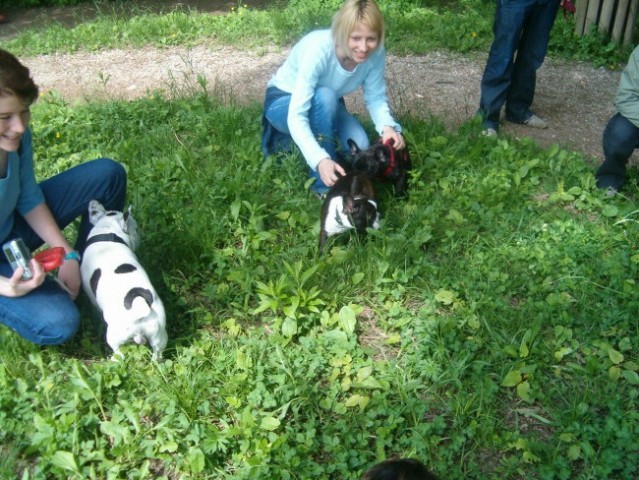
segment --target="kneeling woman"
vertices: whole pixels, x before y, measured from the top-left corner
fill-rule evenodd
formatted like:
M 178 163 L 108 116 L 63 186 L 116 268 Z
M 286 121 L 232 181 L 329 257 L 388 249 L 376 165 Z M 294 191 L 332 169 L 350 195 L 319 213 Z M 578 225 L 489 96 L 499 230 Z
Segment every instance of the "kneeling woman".
M 11 53 L 0 49 L 0 243 L 4 243 L 15 238 L 22 238 L 29 249 L 34 250 L 46 243 L 51 247 L 64 247 L 67 259 L 59 268 L 58 277 L 68 291 L 46 276 L 42 266 L 34 259 L 29 263 L 33 274 L 29 280 L 21 280 L 22 267 L 14 271 L 2 254 L 0 254 L 0 322 L 36 344 L 47 345 L 63 343 L 74 335 L 79 325 L 79 313 L 74 303 L 80 288 L 79 254 L 76 250 L 82 251 L 91 226 L 86 215 L 89 201 L 96 198 L 110 209 L 122 210 L 126 192 L 126 173 L 121 165 L 109 159 L 99 159 L 84 163 L 38 183 L 34 176 L 32 139 L 29 127 L 31 104 L 38 98 L 38 88 L 32 80 L 28 69 Z M 60 231 L 80 216 L 83 216 L 74 250 Z
M 405 147 L 400 125 L 393 118 L 387 101 L 385 78 L 384 20 L 377 5 L 373 0 L 347 0 L 333 19 L 331 30 L 320 30 L 309 33 L 294 46 L 289 56 L 268 83 L 264 108 L 262 151 L 266 156 L 289 149 L 291 138 L 299 148 L 310 169 L 310 176 L 317 178 L 312 187 L 320 196 L 345 172 L 336 161 L 338 149 L 347 152 L 347 139 L 351 138 L 363 149 L 369 146 L 367 135 L 359 121 L 346 110 L 343 96 L 362 86 L 366 106 L 377 131 L 384 141 L 392 139 L 397 150 Z

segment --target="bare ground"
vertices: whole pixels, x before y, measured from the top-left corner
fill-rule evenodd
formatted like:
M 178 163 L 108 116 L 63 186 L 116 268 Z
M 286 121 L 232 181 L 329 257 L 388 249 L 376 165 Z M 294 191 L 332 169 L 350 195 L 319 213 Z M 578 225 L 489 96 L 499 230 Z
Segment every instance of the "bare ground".
M 240 102 L 261 101 L 267 81 L 286 56 L 288 50 L 268 47 L 253 51 L 244 51 L 210 42 L 190 48 L 180 47 L 130 49 L 45 55 L 21 59 L 29 66 L 36 81 L 43 91 L 54 90 L 70 101 L 105 98 L 132 99 L 159 90 L 172 94 L 192 91 L 198 84 L 198 76 L 206 79 L 208 88 L 223 88 L 232 92 Z M 544 146 L 555 144 L 580 152 L 596 164 L 601 160 L 601 136 L 607 120 L 612 113 L 614 97 L 620 73 L 583 63 L 567 62 L 548 58 L 538 73 L 537 90 L 533 110 L 551 124 L 547 130 L 537 130 L 504 122 L 500 131 L 509 136 L 530 136 Z M 389 55 L 387 73 L 391 103 L 397 113 L 408 112 L 420 115 L 433 115 L 442 119 L 449 128 L 454 128 L 474 115 L 478 105 L 480 80 L 486 58 L 486 53 L 463 56 L 446 52 L 436 52 L 421 56 L 400 56 Z M 236 2 L 220 1 L 185 2 L 191 7 L 217 14 L 227 10 Z M 33 22 L 34 13 L 20 16 L 18 11 L 10 16 L 11 23 L 0 27 L 0 40 L 20 28 L 21 22 Z M 79 21 L 91 14 L 90 9 L 70 16 L 67 9 L 57 9 L 61 23 Z M 351 107 L 358 111 L 362 110 L 361 96 L 357 93 L 347 100 Z M 168 7 L 175 6 L 178 2 L 153 2 Z

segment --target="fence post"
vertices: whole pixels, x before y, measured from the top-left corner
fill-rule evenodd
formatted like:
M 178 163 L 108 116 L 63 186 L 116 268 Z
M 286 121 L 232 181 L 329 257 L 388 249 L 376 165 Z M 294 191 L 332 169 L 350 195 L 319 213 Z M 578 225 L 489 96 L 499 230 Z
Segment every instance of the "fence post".
M 584 34 L 588 34 L 592 25 L 596 25 L 599 14 L 601 0 L 589 0 L 586 14 L 586 18 L 584 28 Z
M 575 0 L 576 9 L 575 18 L 575 34 L 581 36 L 589 34 L 592 26 L 596 25 L 599 31 L 605 35 L 609 34 L 612 40 L 617 43 L 626 46 L 633 42 L 635 29 L 635 25 L 639 11 L 639 0 Z
M 604 0 L 599 17 L 598 29 L 602 33 L 606 34 L 610 33 L 612 16 L 615 5 L 615 0 Z M 617 11 L 617 19 L 619 16 L 619 8 Z
M 617 9 L 612 30 L 612 36 L 611 34 L 612 40 L 620 44 L 623 36 L 625 22 L 627 17 L 629 0 L 620 0 Z
M 623 41 L 623 46 L 632 44 L 634 34 L 639 4 L 639 0 L 631 0 L 631 2 L 627 17 L 626 23 L 626 27 L 624 36 Z
M 577 0 L 575 5 L 576 9 L 575 18 L 575 34 L 579 36 L 583 36 L 584 34 L 586 13 L 588 6 L 588 0 Z

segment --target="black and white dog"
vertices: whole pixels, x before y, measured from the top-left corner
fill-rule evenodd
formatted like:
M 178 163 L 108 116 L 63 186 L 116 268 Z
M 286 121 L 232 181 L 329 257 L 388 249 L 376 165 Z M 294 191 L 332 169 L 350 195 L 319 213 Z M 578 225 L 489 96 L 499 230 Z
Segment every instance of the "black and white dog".
M 166 323 L 164 306 L 134 252 L 138 242 L 137 224 L 131 215 L 131 207 L 127 212 L 107 211 L 97 200 L 91 200 L 88 209 L 90 221 L 93 225 L 88 237 L 81 264 L 81 272 L 83 287 L 86 294 L 102 313 L 107 326 L 107 342 L 114 352 L 113 359 L 122 356 L 119 349 L 121 345 L 132 340 L 139 344 L 147 341 L 152 348 L 154 360 L 159 360 L 167 343 Z
M 348 139 L 348 144 L 352 158 L 351 164 L 354 171 L 360 171 L 367 172 L 371 177 L 380 179 L 389 182 L 393 185 L 395 196 L 403 198 L 408 196 L 408 187 L 409 173 L 412 168 L 412 164 L 407 147 L 399 151 L 395 150 L 391 142 L 383 143 L 381 141 L 374 144 L 365 150 L 361 150 L 354 140 Z
M 365 172 L 350 172 L 338 179 L 328 192 L 322 206 L 319 242 L 319 253 L 322 253 L 325 243 L 329 236 L 335 235 L 353 229 L 360 233 L 365 233 L 367 227 L 379 230 L 379 213 L 374 189 L 369 175 Z

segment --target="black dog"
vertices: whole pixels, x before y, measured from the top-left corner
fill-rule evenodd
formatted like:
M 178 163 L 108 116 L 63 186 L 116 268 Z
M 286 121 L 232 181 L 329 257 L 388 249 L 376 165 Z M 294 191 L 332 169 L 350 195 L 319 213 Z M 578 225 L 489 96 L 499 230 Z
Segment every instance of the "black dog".
M 379 229 L 379 216 L 375 192 L 369 175 L 365 172 L 350 172 L 338 179 L 328 192 L 322 206 L 321 215 L 321 226 L 319 240 L 319 252 L 321 253 L 328 237 L 354 228 L 358 233 L 365 233 L 367 227 Z
M 438 480 L 436 476 L 427 470 L 425 466 L 418 460 L 410 458 L 404 459 L 390 459 L 377 464 L 365 473 L 361 480 Z
M 412 164 L 407 147 L 400 151 L 395 150 L 390 142 L 388 143 L 377 142 L 366 150 L 361 150 L 354 140 L 348 138 L 348 144 L 352 157 L 352 166 L 353 170 L 367 172 L 372 178 L 379 178 L 389 182 L 393 185 L 395 196 L 402 198 L 408 197 L 408 185 L 409 173 L 412 168 Z

